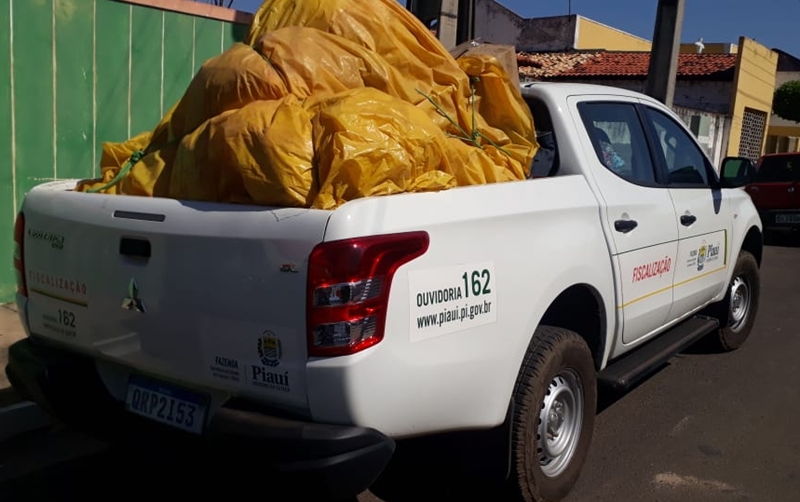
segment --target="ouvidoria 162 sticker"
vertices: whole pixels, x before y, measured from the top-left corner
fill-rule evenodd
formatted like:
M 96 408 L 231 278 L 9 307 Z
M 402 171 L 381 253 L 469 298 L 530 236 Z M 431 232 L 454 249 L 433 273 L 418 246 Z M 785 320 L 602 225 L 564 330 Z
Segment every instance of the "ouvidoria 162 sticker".
M 447 267 L 413 271 L 409 272 L 411 341 L 419 341 L 495 322 L 497 318 L 497 289 L 493 261 L 488 261 Z

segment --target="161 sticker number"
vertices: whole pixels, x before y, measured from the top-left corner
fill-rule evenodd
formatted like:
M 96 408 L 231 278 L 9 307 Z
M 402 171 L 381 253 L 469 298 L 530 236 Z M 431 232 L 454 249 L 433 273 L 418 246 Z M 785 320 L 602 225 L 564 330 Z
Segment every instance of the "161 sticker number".
M 412 341 L 418 341 L 460 331 L 495 322 L 497 318 L 497 308 L 495 274 L 493 261 L 430 269 L 409 272 L 410 302 L 410 332 Z

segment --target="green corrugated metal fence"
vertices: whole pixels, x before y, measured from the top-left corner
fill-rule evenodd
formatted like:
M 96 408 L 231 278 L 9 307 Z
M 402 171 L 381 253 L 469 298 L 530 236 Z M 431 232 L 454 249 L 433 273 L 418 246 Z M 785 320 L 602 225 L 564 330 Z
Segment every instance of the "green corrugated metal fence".
M 181 96 L 194 74 L 204 62 L 244 37 L 247 26 L 109 0 L 0 0 L 0 303 L 12 300 L 15 284 L 12 259 L 13 223 L 24 194 L 37 184 L 55 179 L 91 177 L 97 175 L 101 142 L 124 140 L 142 131 L 152 129 L 164 114 Z

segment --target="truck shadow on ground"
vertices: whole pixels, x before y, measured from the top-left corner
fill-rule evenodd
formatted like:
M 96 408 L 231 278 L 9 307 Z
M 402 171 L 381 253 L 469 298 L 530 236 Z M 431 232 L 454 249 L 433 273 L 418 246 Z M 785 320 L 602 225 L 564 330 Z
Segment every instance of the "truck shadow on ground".
M 488 500 L 501 502 L 508 499 L 502 485 L 509 454 L 497 445 L 502 443 L 503 435 L 508 433 L 508 429 L 498 428 L 490 431 L 449 433 L 427 438 L 398 442 L 398 448 L 393 461 L 369 491 L 383 502 L 437 502 L 475 500 Z M 711 355 L 721 353 L 711 338 L 705 337 L 658 367 L 648 375 L 626 390 L 618 391 L 602 387 L 598 389 L 597 415 L 601 414 L 642 387 L 677 360 L 693 355 Z M 476 456 L 483 461 L 475 461 Z M 367 498 L 371 502 L 375 499 Z
M 243 468 L 249 462 L 230 462 L 220 457 L 209 463 L 200 457 L 158 448 L 154 450 L 130 444 L 113 444 L 92 440 L 93 447 L 87 453 L 39 468 L 24 469 L 22 465 L 15 466 L 27 474 L 7 479 L 0 469 L 0 500 L 7 502 L 61 501 L 106 499 L 110 496 L 116 500 L 146 500 L 152 496 L 157 485 L 160 496 L 179 492 L 182 499 L 228 498 L 232 495 L 245 495 L 256 492 L 268 493 L 270 500 L 279 501 L 313 500 L 319 502 L 377 502 L 375 497 L 384 502 L 434 502 L 480 500 L 502 501 L 507 499 L 502 482 L 508 471 L 508 452 L 505 445 L 510 432 L 505 426 L 485 431 L 456 432 L 419 439 L 399 441 L 393 460 L 368 493 L 346 499 L 334 499 L 324 496 L 308 497 L 300 494 L 303 483 L 270 471 L 259 462 L 260 453 L 254 450 L 249 469 Z M 17 438 L 18 449 L 33 451 L 60 440 L 52 439 L 54 433 L 40 432 L 25 438 Z M 597 412 L 601 413 L 633 391 L 637 386 L 624 393 L 615 393 L 605 390 L 599 391 Z M 25 456 L 13 455 L 0 444 L 0 467 L 7 462 L 26 462 Z M 64 442 L 63 449 L 70 449 L 82 443 L 76 439 Z M 69 430 L 61 426 L 54 430 Z
M 504 426 L 485 431 L 456 432 L 419 439 L 399 441 L 393 460 L 368 493 L 345 499 L 301 495 L 303 483 L 270 471 L 258 462 L 259 453 L 255 451 L 249 469 L 243 468 L 243 463 L 218 458 L 210 463 L 200 457 L 161 450 L 149 450 L 130 445 L 108 445 L 92 449 L 93 453 L 62 462 L 57 462 L 14 479 L 0 479 L 0 498 L 3 502 L 38 501 L 102 500 L 110 496 L 116 500 L 147 500 L 156 492 L 163 496 L 179 492 L 182 499 L 228 498 L 232 495 L 245 495 L 256 492 L 268 494 L 270 500 L 279 501 L 313 500 L 319 502 L 437 502 L 473 500 L 507 501 L 503 484 L 508 468 L 508 450 L 504 447 L 510 431 Z M 602 413 L 645 383 L 669 364 L 665 364 L 637 385 L 622 393 L 603 390 L 599 391 L 597 413 Z M 44 437 L 20 442 L 35 450 L 39 443 L 46 444 L 53 441 Z M 0 454 L 0 464 L 13 460 Z
M 473 500 L 488 500 L 500 502 L 507 499 L 503 484 L 508 472 L 507 427 L 503 426 L 485 431 L 455 432 L 417 439 L 399 441 L 393 460 L 368 493 L 346 499 L 298 497 L 300 483 L 283 479 L 281 475 L 269 472 L 258 461 L 253 462 L 254 472 L 244 472 L 239 468 L 219 469 L 192 458 L 158 458 L 158 452 L 138 451 L 137 447 L 111 447 L 100 453 L 69 462 L 57 464 L 10 482 L 0 482 L 0 501 L 53 501 L 101 498 L 115 492 L 121 486 L 128 486 L 124 500 L 146 498 L 154 485 L 160 486 L 168 493 L 174 490 L 206 497 L 212 494 L 227 497 L 233 494 L 245 494 L 268 487 L 270 498 L 275 501 L 313 500 L 321 502 L 439 502 Z M 601 414 L 645 385 L 670 365 L 669 360 L 630 388 L 622 392 L 598 388 L 597 414 Z M 696 354 L 713 354 L 718 352 L 708 338 L 704 338 L 677 355 L 673 360 Z M 130 479 L 148 479 L 146 484 L 130 483 Z
M 506 494 L 504 479 L 507 473 L 508 452 L 500 446 L 509 433 L 507 428 L 500 427 L 491 430 L 476 432 L 457 432 L 398 442 L 396 453 L 391 463 L 369 491 L 383 502 L 437 502 L 475 500 L 498 501 L 511 500 Z M 600 388 L 598 394 L 597 414 L 600 414 L 633 392 L 669 365 L 665 363 L 648 376 L 624 392 Z

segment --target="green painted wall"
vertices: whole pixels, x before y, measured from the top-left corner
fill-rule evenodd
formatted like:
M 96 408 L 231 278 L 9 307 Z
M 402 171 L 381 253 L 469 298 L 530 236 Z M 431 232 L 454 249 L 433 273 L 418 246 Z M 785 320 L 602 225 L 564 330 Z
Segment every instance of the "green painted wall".
M 93 177 L 97 175 L 102 142 L 124 140 L 144 130 L 151 130 L 164 114 L 181 96 L 193 76 L 205 60 L 220 53 L 245 35 L 246 26 L 129 4 L 113 0 L 0 0 L 0 303 L 12 300 L 15 286 L 12 257 L 14 219 L 25 193 L 37 184 L 56 179 Z

